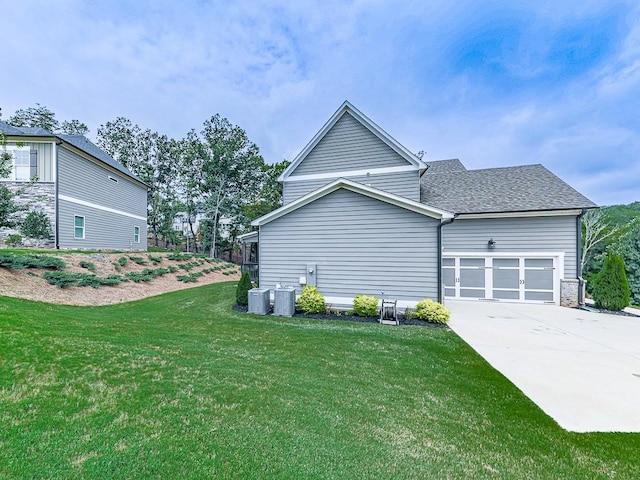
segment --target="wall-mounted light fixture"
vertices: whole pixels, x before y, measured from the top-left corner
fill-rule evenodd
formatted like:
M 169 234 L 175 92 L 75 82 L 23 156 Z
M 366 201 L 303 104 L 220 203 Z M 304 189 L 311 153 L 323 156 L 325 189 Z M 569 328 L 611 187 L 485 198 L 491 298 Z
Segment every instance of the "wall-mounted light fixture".
M 490 239 L 489 239 L 487 244 L 488 246 L 488 248 L 495 248 L 496 243 L 492 238 Z

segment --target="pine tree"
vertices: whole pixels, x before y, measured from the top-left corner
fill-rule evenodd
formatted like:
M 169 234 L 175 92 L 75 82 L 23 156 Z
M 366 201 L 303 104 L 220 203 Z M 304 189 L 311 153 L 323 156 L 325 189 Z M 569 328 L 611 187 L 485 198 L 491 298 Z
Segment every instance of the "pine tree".
M 626 275 L 622 258 L 619 256 L 609 254 L 606 258 L 601 271 L 596 277 L 593 287 L 593 296 L 596 307 L 609 310 L 616 311 L 622 310 L 629 305 L 630 299 L 630 290 L 628 280 Z

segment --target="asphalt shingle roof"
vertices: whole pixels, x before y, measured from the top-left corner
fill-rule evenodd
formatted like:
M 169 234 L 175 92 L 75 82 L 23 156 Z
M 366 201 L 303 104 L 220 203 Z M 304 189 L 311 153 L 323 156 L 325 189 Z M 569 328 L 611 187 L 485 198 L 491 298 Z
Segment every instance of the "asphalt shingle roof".
M 437 174 L 453 172 L 460 171 L 466 171 L 466 169 L 459 159 L 449 159 L 445 160 L 441 160 L 433 161 L 426 162 L 428 167 L 424 174 Z
M 143 183 L 141 179 L 134 175 L 131 171 L 115 160 L 85 137 L 81 135 L 53 134 L 41 128 L 23 127 L 14 127 L 5 123 L 0 121 L 0 131 L 6 135 L 17 136 L 39 136 L 56 137 L 66 142 L 115 169 L 128 176 Z
M 423 175 L 421 179 L 421 202 L 453 213 L 488 213 L 571 209 L 580 208 L 594 208 L 595 204 L 540 164 L 511 167 L 493 168 L 477 170 L 452 171 L 447 173 Z
M 128 169 L 111 157 L 85 137 L 81 135 L 56 134 L 57 137 L 94 157 L 108 165 L 129 176 L 141 182 L 143 182 Z

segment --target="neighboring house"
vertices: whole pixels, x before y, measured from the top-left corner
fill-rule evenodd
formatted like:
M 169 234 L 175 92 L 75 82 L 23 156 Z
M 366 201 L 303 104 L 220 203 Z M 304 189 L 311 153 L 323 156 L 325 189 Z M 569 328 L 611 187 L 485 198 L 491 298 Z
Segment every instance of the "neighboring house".
M 53 247 L 61 249 L 95 249 L 146 250 L 147 214 L 147 185 L 82 135 L 53 134 L 40 128 L 16 128 L 0 121 L 0 132 L 4 133 L 7 144 L 4 148 L 11 154 L 13 164 L 10 176 L 0 181 L 16 192 L 21 192 L 15 203 L 48 213 L 54 232 Z
M 346 101 L 281 175 L 284 206 L 254 221 L 257 232 L 242 237 L 245 244 L 258 242 L 259 282 L 261 287 L 295 286 L 299 294 L 303 284 L 316 285 L 331 305 L 350 305 L 356 293 L 397 299 L 400 305 L 409 306 L 426 297 L 436 300 L 459 299 L 528 302 L 574 305 L 578 302 L 579 282 L 580 216 L 595 204 L 540 165 L 473 170 L 467 170 L 459 160 L 423 161 L 411 153 Z
M 190 219 L 189 218 L 188 212 L 180 212 L 176 213 L 173 219 L 172 226 L 173 230 L 181 233 L 184 238 L 193 238 L 194 236 L 191 232 L 192 227 L 196 237 L 200 234 L 201 237 L 204 232 L 199 232 L 201 225 L 209 219 L 208 214 L 202 209 L 198 209 L 195 215 L 192 215 Z M 231 236 L 229 230 L 232 225 L 232 218 L 222 216 L 218 222 L 219 234 L 219 238 L 223 239 L 227 239 Z M 191 228 L 189 219 L 191 221 Z
M 188 212 L 178 212 L 174 217 L 172 225 L 173 230 L 181 233 L 184 238 L 193 238 L 195 234 L 197 236 L 201 223 L 208 219 L 204 211 L 198 210 L 195 215 L 193 215 L 189 218 Z M 192 227 L 194 234 L 190 232 Z

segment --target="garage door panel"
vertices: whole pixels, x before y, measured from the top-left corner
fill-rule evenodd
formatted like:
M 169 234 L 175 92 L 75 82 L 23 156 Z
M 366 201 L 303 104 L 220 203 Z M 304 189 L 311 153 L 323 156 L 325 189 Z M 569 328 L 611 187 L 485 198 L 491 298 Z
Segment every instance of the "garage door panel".
M 525 291 L 525 301 L 536 301 L 553 302 L 554 299 L 553 292 L 545 292 Z
M 518 269 L 497 269 L 493 268 L 493 285 L 494 289 L 518 289 L 519 285 L 519 276 L 520 274 Z
M 493 258 L 493 268 L 519 268 L 520 262 L 520 258 Z
M 553 268 L 553 258 L 546 259 L 548 258 L 525 258 L 525 268 Z
M 455 286 L 455 270 L 452 268 L 443 268 L 443 272 L 442 273 L 443 277 L 442 280 L 445 286 Z
M 485 272 L 484 268 L 480 269 L 466 269 L 460 268 L 460 284 L 462 288 L 473 287 L 480 288 L 484 289 L 485 285 Z
M 536 290 L 553 290 L 554 271 L 551 269 L 535 270 L 525 269 L 525 290 L 531 289 Z
M 493 299 L 510 300 L 519 300 L 520 296 L 519 290 L 499 290 L 493 289 Z
M 485 298 L 485 290 L 483 289 L 469 289 L 461 288 L 460 291 L 460 297 L 463 298 Z

